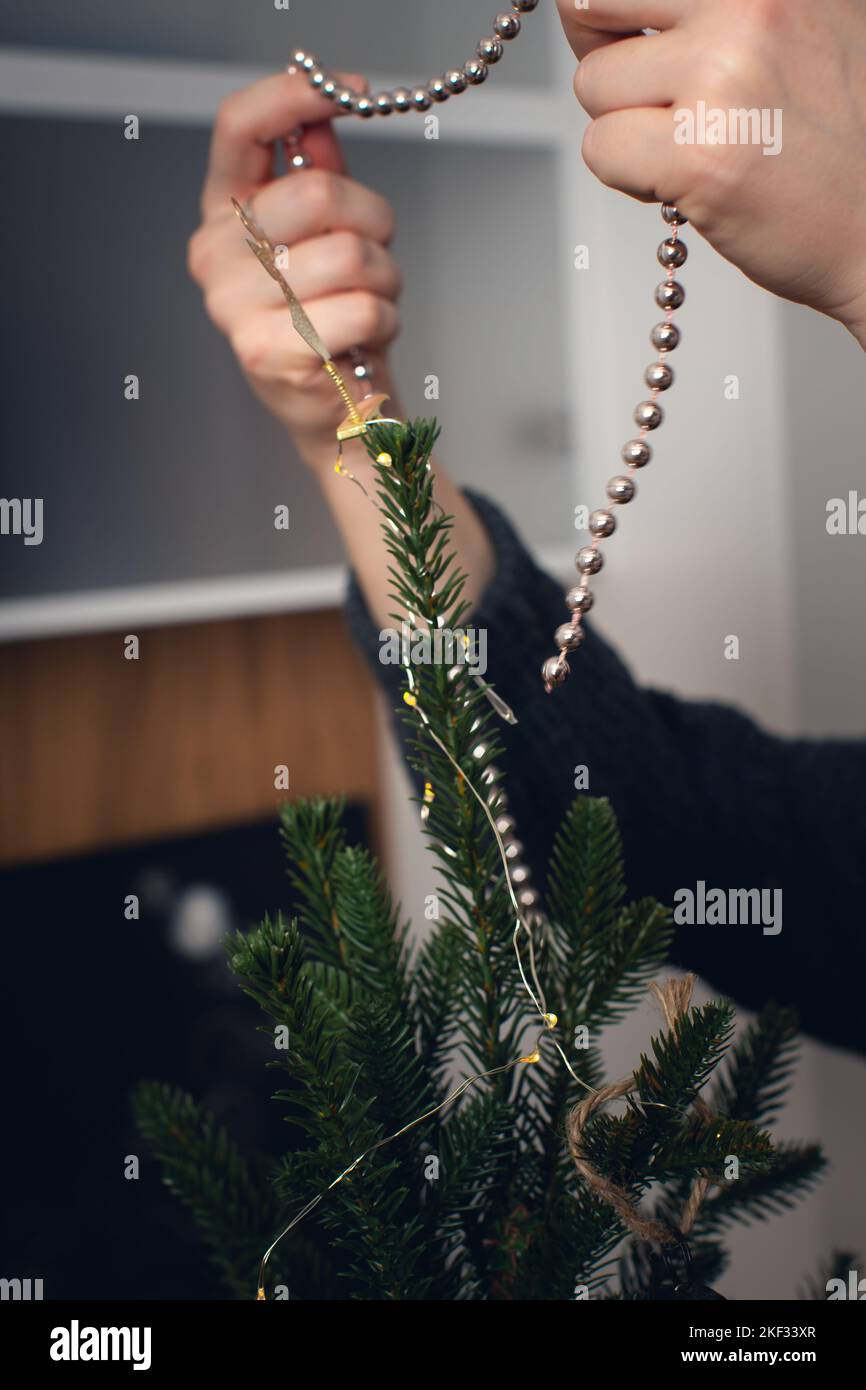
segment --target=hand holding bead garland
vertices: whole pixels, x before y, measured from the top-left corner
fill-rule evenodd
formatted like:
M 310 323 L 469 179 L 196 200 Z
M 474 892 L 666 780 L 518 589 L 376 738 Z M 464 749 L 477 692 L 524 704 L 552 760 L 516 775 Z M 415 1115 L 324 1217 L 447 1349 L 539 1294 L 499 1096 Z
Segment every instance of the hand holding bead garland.
M 673 313 L 685 302 L 685 290 L 674 278 L 675 271 L 687 260 L 687 248 L 678 235 L 678 228 L 688 221 L 673 204 L 662 204 L 662 218 L 670 227 L 669 235 L 658 248 L 658 260 L 667 273 L 666 278 L 656 289 L 655 300 L 665 317 L 651 332 L 651 342 L 658 352 L 658 360 L 647 368 L 644 379 L 651 396 L 636 407 L 633 417 L 639 429 L 638 436 L 624 445 L 621 455 L 627 473 L 611 477 L 606 490 L 610 505 L 592 512 L 589 519 L 591 542 L 578 551 L 574 561 L 580 577 L 579 584 L 568 592 L 565 600 L 572 617 L 555 630 L 554 641 L 560 652 L 544 661 L 542 676 L 548 694 L 564 682 L 570 673 L 567 654 L 578 649 L 584 639 L 582 620 L 594 605 L 594 595 L 589 586 L 590 577 L 600 572 L 604 563 L 604 556 L 599 543 L 613 535 L 617 526 L 616 509 L 630 502 L 636 494 L 635 473 L 650 462 L 653 453 L 646 436 L 661 425 L 664 415 L 657 398 L 673 384 L 674 374 L 666 358 L 680 343 L 680 331 L 673 321 Z
M 554 1047 L 571 1078 L 589 1093 L 569 1114 L 567 1128 L 570 1152 L 577 1171 L 594 1192 L 617 1212 L 624 1224 L 641 1239 L 655 1241 L 663 1248 L 676 1243 L 687 1251 L 685 1238 L 709 1189 L 711 1180 L 699 1175 L 693 1183 L 677 1229 L 642 1214 L 633 1197 L 593 1166 L 584 1153 L 583 1136 L 589 1118 L 608 1101 L 633 1094 L 638 1084 L 634 1074 L 599 1090 L 578 1076 L 555 1035 L 560 1019 L 549 1011 L 536 967 L 534 928 L 544 925 L 537 891 L 529 884 L 530 870 L 521 863 L 522 846 L 515 836 L 498 769 L 488 762 L 478 787 L 433 729 L 415 693 L 411 665 L 403 698 L 461 781 L 480 804 L 490 826 L 500 856 L 505 887 L 515 915 L 512 944 L 522 985 L 541 1025 L 530 1050 L 497 1067 L 465 1077 L 445 1099 L 363 1150 L 298 1212 L 269 1245 L 260 1262 L 256 1299 L 266 1300 L 266 1268 L 276 1247 L 321 1204 L 333 1189 L 354 1174 L 371 1156 L 457 1102 L 473 1085 L 520 1067 L 539 1063 L 544 1039 Z M 646 370 L 652 399 L 637 406 L 636 419 L 641 428 L 640 437 L 626 445 L 622 455 L 632 471 L 650 459 L 644 435 L 662 421 L 656 395 L 672 383 L 673 374 L 663 358 L 678 331 L 670 321 L 674 300 L 682 304 L 684 295 L 672 278 L 672 267 L 685 261 L 685 249 L 677 239 L 678 213 L 666 206 L 664 214 L 673 227 L 671 237 L 659 250 L 659 257 L 669 268 L 668 280 L 657 291 L 657 302 L 667 304 L 665 322 L 653 330 L 653 340 L 659 348 L 661 359 Z M 330 355 L 277 266 L 272 245 L 253 218 L 235 202 L 235 209 L 249 234 L 248 244 L 269 274 L 281 284 L 296 330 L 321 357 L 323 366 L 350 412 L 345 424 L 353 434 L 362 434 L 378 422 L 364 409 L 369 401 L 377 411 L 383 397 L 369 397 L 355 404 Z M 655 989 L 671 1029 L 688 1008 L 694 976 Z M 597 540 L 610 536 L 616 528 L 613 513 L 608 509 L 592 513 L 589 530 Z M 615 477 L 607 489 L 612 502 L 627 500 L 635 493 L 630 477 Z M 578 566 L 584 576 L 601 568 L 600 553 L 591 545 L 578 554 Z M 429 782 L 425 785 L 424 810 L 428 812 L 436 791 Z M 471 752 L 483 764 L 489 751 L 482 741 Z M 379 452 L 376 462 L 384 469 L 392 466 L 391 454 Z M 702 1118 L 713 1118 L 699 1097 L 694 1106 Z M 591 604 L 590 592 L 582 585 L 584 612 Z M 510 722 L 515 718 L 505 705 L 497 711 Z M 718 1297 L 708 1290 L 701 1297 Z M 677 1296 L 690 1297 L 689 1288 Z
M 671 232 L 658 248 L 658 260 L 668 274 L 654 294 L 665 319 L 653 328 L 650 339 L 659 357 L 644 373 L 650 398 L 637 406 L 633 417 L 640 433 L 623 447 L 621 456 L 627 472 L 610 478 L 607 487 L 608 506 L 593 511 L 588 522 L 592 542 L 579 550 L 574 561 L 581 580 L 565 597 L 571 617 L 557 628 L 553 638 L 559 652 L 544 662 L 541 674 L 548 694 L 565 682 L 570 672 L 567 656 L 581 645 L 585 636 L 581 621 L 594 605 L 594 595 L 589 586 L 590 577 L 600 572 L 605 560 L 599 543 L 613 535 L 617 526 L 616 509 L 630 502 L 636 494 L 635 473 L 649 463 L 653 454 L 646 436 L 663 422 L 663 411 L 657 398 L 673 384 L 674 374 L 666 358 L 680 343 L 679 329 L 672 321 L 674 311 L 683 305 L 686 293 L 673 274 L 687 259 L 687 249 L 677 232 L 687 220 L 673 204 L 665 203 L 660 211 Z M 511 0 L 511 9 L 496 16 L 493 36 L 480 40 L 474 57 L 465 64 L 414 88 L 402 87 L 372 95 L 360 95 L 345 87 L 311 55 L 298 49 L 288 70 L 304 69 L 312 86 L 344 111 L 364 117 L 425 110 L 486 80 L 490 66 L 503 58 L 504 42 L 515 39 L 521 31 L 521 14 L 535 10 L 539 0 Z M 296 156 L 292 164 L 303 168 L 303 156 Z

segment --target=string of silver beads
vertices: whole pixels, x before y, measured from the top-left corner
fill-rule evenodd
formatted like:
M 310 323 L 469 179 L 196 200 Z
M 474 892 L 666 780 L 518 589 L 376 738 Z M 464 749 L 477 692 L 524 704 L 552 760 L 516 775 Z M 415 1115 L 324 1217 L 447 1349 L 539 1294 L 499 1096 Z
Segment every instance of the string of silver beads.
M 531 868 L 523 860 L 524 846 L 518 837 L 516 823 L 510 812 L 507 795 L 502 784 L 502 771 L 497 765 L 487 762 L 490 752 L 490 744 L 482 739 L 472 747 L 472 757 L 483 767 L 479 777 L 481 791 L 502 842 L 510 882 L 524 920 L 529 927 L 540 926 L 544 920 L 540 905 L 540 893 L 531 883 Z M 450 682 L 459 679 L 465 668 L 458 665 L 450 668 L 448 675 Z M 425 796 L 421 811 L 422 824 L 427 824 L 430 808 L 425 788 Z M 472 726 L 472 734 L 479 730 L 483 721 L 476 719 Z
M 481 774 L 480 781 L 487 804 L 494 819 L 498 833 L 501 837 L 508 866 L 508 875 L 517 901 L 528 925 L 533 926 L 540 925 L 542 920 L 539 891 L 531 885 L 531 869 L 523 860 L 524 846 L 517 836 L 516 822 L 510 813 L 506 791 L 500 783 L 503 775 L 501 769 L 489 762 Z M 472 756 L 481 763 L 488 755 L 488 744 L 481 742 L 472 749 Z
M 493 23 L 493 34 L 480 40 L 475 55 L 462 66 L 415 87 L 401 87 L 369 95 L 360 95 L 345 86 L 313 56 L 300 49 L 294 53 L 289 71 L 300 69 L 307 73 L 310 85 L 346 112 L 367 118 L 377 115 L 429 110 L 435 103 L 440 103 L 486 81 L 490 68 L 503 58 L 505 43 L 516 39 L 521 31 L 521 15 L 534 11 L 539 0 L 511 0 L 510 10 L 499 13 Z
M 659 357 L 646 370 L 644 377 L 650 396 L 636 407 L 634 415 L 639 434 L 623 446 L 621 458 L 626 467 L 625 473 L 612 477 L 607 484 L 608 505 L 591 513 L 589 519 L 591 542 L 576 553 L 575 564 L 580 577 L 578 584 L 567 593 L 565 602 L 572 616 L 555 631 L 554 641 L 559 651 L 543 663 L 542 676 L 547 693 L 565 682 L 571 672 L 567 655 L 578 649 L 584 640 L 583 619 L 594 605 L 594 595 L 589 586 L 590 578 L 601 571 L 605 561 L 600 543 L 614 534 L 617 527 L 616 509 L 629 503 L 636 494 L 635 473 L 651 461 L 653 451 L 646 437 L 663 423 L 664 414 L 657 397 L 674 383 L 674 373 L 666 358 L 680 343 L 680 330 L 673 321 L 673 314 L 685 302 L 685 291 L 675 278 L 675 272 L 686 262 L 688 251 L 677 232 L 688 221 L 673 204 L 662 204 L 661 213 L 670 233 L 658 248 L 657 257 L 667 276 L 655 291 L 655 301 L 665 318 L 653 328 L 650 337 Z

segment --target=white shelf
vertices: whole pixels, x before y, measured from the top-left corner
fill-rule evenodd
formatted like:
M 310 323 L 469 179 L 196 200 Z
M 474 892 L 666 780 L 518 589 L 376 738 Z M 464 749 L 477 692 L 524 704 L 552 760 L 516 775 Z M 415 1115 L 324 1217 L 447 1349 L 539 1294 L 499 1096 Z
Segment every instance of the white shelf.
M 198 63 L 93 52 L 0 46 L 0 113 L 33 118 L 109 122 L 134 113 L 144 121 L 165 126 L 209 128 L 221 99 L 267 74 L 266 68 L 216 62 Z M 0 601 L 0 643 L 110 631 L 132 632 L 156 626 L 215 621 L 274 613 L 318 610 L 340 606 L 345 588 L 345 569 L 341 566 L 318 566 L 281 574 L 272 573 L 141 585 Z M 494 73 L 485 88 L 433 109 L 440 119 L 442 146 L 479 144 L 508 149 L 533 148 L 565 154 L 572 144 L 573 104 L 564 85 L 553 92 L 508 85 L 504 74 Z M 414 116 L 341 122 L 341 135 L 354 140 L 423 141 L 423 121 Z M 543 549 L 540 560 L 552 571 L 567 577 L 573 559 L 571 550 Z M 394 86 L 394 76 L 370 75 L 373 87 Z
M 68 118 L 99 121 L 121 119 L 129 113 L 160 124 L 208 127 L 222 98 L 269 74 L 267 69 L 218 63 L 194 63 L 46 49 L 0 47 L 0 113 L 46 118 Z M 490 143 L 517 147 L 557 144 L 563 128 L 561 102 L 551 94 L 498 84 L 495 74 L 482 92 L 470 92 L 435 109 L 447 138 L 462 143 Z M 341 132 L 349 137 L 391 140 L 424 139 L 423 128 L 416 114 L 341 123 Z M 389 79 L 373 75 L 372 86 L 389 86 Z
M 319 566 L 284 574 L 265 574 L 203 580 L 167 582 L 13 600 L 0 603 L 0 642 L 25 641 L 109 631 L 137 632 L 143 629 L 293 612 L 308 612 L 339 607 L 344 599 L 347 572 L 343 566 Z M 574 552 L 564 547 L 551 547 L 543 549 L 539 560 L 551 572 L 564 577 L 570 568 Z
M 136 632 L 140 629 L 298 611 L 311 611 L 340 606 L 345 589 L 346 571 L 342 566 L 324 566 L 287 574 L 265 574 L 219 579 L 159 583 L 15 600 L 0 603 L 0 642 L 21 641 L 104 631 Z

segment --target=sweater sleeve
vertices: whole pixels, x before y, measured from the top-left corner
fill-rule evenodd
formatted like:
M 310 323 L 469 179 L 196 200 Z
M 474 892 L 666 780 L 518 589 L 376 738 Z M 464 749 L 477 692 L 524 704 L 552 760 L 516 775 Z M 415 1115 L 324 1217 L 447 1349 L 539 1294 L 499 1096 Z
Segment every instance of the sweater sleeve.
M 501 510 L 479 495 L 467 494 L 493 541 L 496 574 L 470 620 L 487 638 L 487 677 L 516 712 L 518 725 L 502 727 L 507 794 L 536 884 L 542 891 L 553 837 L 573 797 L 577 768 L 587 768 L 589 794 L 609 797 L 619 818 L 630 895 L 651 895 L 685 913 L 691 892 L 696 922 L 677 925 L 672 959 L 746 1007 L 757 1009 L 770 999 L 797 1007 L 804 1030 L 823 1041 L 860 1052 L 865 1049 L 859 1014 L 866 937 L 862 922 L 866 875 L 866 741 L 794 740 L 773 736 L 730 706 L 681 699 L 637 684 L 615 651 L 588 624 L 585 642 L 573 659 L 570 681 L 551 696 L 545 695 L 539 672 L 563 613 L 562 588 L 535 563 Z M 380 682 L 400 702 L 401 668 L 379 662 L 379 636 L 353 579 L 346 608 L 350 628 Z M 726 918 L 748 914 L 708 906 L 714 897 L 733 903 L 733 890 L 751 891 L 754 917 L 761 902 L 764 918 L 732 924 Z M 396 721 L 401 741 L 405 721 Z

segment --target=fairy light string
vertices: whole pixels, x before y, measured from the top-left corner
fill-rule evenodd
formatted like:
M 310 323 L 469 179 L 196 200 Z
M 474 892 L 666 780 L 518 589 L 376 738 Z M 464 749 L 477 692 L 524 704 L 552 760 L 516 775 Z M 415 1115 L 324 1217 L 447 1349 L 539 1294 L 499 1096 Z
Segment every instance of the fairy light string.
M 270 1258 L 283 1239 L 295 1229 L 317 1208 L 327 1195 L 372 1155 L 451 1106 L 472 1086 L 481 1081 L 508 1073 L 523 1065 L 534 1065 L 540 1061 L 543 1038 L 550 1036 L 558 1023 L 557 1015 L 547 1011 L 543 988 L 537 973 L 534 934 L 518 903 L 512 882 L 503 840 L 487 801 L 436 733 L 413 692 L 408 690 L 403 693 L 403 702 L 414 711 L 427 734 L 453 766 L 456 772 L 480 804 L 492 831 L 503 866 L 507 889 L 515 916 L 515 924 L 512 942 L 523 987 L 543 1024 L 530 1051 L 504 1064 L 467 1077 L 442 1101 L 408 1122 L 398 1130 L 371 1145 L 361 1153 L 325 1188 L 305 1205 L 273 1241 L 261 1259 L 256 1300 L 266 1301 L 265 1274 Z M 550 1039 L 574 1080 L 593 1096 L 596 1090 L 578 1076 L 557 1040 Z M 526 935 L 529 966 L 528 978 L 520 953 L 520 933 Z M 430 781 L 425 784 L 424 798 L 428 806 L 435 797 Z
M 301 1208 L 265 1250 L 260 1263 L 256 1301 L 267 1301 L 265 1281 L 268 1264 L 281 1242 L 316 1210 L 329 1194 L 368 1159 L 415 1128 L 449 1109 L 475 1084 L 540 1062 L 545 1039 L 549 1040 L 574 1081 L 588 1093 L 586 1099 L 569 1114 L 567 1128 L 570 1152 L 578 1172 L 635 1233 L 667 1245 L 679 1239 L 691 1226 L 710 1184 L 703 1176 L 693 1184 L 679 1233 L 641 1216 L 633 1199 L 595 1170 L 583 1156 L 579 1141 L 585 1123 L 599 1106 L 635 1091 L 634 1075 L 600 1089 L 592 1087 L 578 1075 L 554 1033 L 560 1020 L 548 1009 L 537 966 L 535 933 L 515 893 L 505 842 L 488 801 L 435 730 L 417 697 L 411 666 L 404 668 L 409 688 L 402 693 L 405 705 L 414 712 L 422 729 L 456 771 L 459 786 L 466 786 L 480 805 L 495 842 L 514 919 L 512 943 L 521 986 L 542 1025 L 531 1050 L 503 1064 L 465 1077 L 443 1100 L 362 1151 L 332 1181 Z M 371 425 L 389 424 L 402 426 L 405 422 L 380 414 L 386 395 L 369 395 L 356 402 L 333 359 L 279 267 L 275 249 L 250 212 L 232 198 L 234 209 L 248 233 L 247 244 L 267 272 L 279 285 L 288 306 L 295 329 L 316 354 L 348 413 L 337 430 L 338 456 L 334 471 L 358 485 L 373 505 L 377 505 L 358 478 L 342 464 L 342 442 L 365 435 Z M 501 719 L 510 724 L 518 722 L 512 710 L 482 677 L 472 672 L 473 679 Z M 436 792 L 429 779 L 423 788 L 422 819 L 426 821 Z M 676 1009 L 666 1007 L 666 997 L 655 987 L 671 1027 L 675 1025 Z M 392 467 L 393 459 L 381 450 L 375 460 L 382 468 Z M 678 997 L 683 1009 L 687 1006 L 687 996 Z M 394 532 L 398 531 L 394 520 L 386 516 Z
M 512 943 L 522 986 L 543 1025 L 531 1050 L 500 1066 L 467 1076 L 443 1101 L 362 1151 L 331 1183 L 305 1205 L 272 1242 L 261 1259 L 256 1300 L 266 1301 L 265 1276 L 268 1264 L 277 1246 L 319 1206 L 323 1199 L 370 1157 L 418 1126 L 449 1108 L 474 1084 L 540 1061 L 542 1039 L 557 1027 L 557 1016 L 548 1011 L 537 968 L 534 933 L 519 905 L 510 874 L 505 844 L 486 799 L 434 730 L 411 688 L 404 692 L 404 703 L 413 709 L 430 739 L 436 744 L 479 803 L 491 829 L 503 867 L 507 889 L 515 919 Z M 380 415 L 385 396 L 372 396 L 356 403 L 334 361 L 278 265 L 275 249 L 250 212 L 233 199 L 234 209 L 248 233 L 247 244 L 270 276 L 278 283 L 288 305 L 294 327 L 321 360 L 324 368 L 348 413 L 336 433 L 340 448 L 335 471 L 357 484 L 372 503 L 376 505 L 358 478 L 342 465 L 342 440 L 361 436 L 372 423 L 401 425 L 405 422 Z M 479 675 L 472 676 L 501 719 L 511 724 L 518 722 L 509 706 Z M 577 1075 L 558 1041 L 552 1042 L 574 1080 L 591 1092 L 591 1088 Z M 430 781 L 425 784 L 424 803 L 428 811 L 436 793 Z M 393 459 L 383 450 L 375 459 L 381 467 L 390 467 Z M 521 953 L 521 938 L 526 940 L 528 974 Z
M 503 867 L 506 887 L 515 916 L 515 924 L 512 940 L 519 972 L 523 986 L 544 1027 L 539 1035 L 539 1041 L 545 1034 L 545 1030 L 552 1032 L 558 1024 L 557 1015 L 548 1011 L 543 989 L 538 976 L 535 953 L 535 941 L 533 929 L 522 912 L 515 893 L 503 838 L 487 801 L 435 731 L 414 694 L 410 690 L 403 693 L 403 702 L 417 714 L 428 735 L 448 760 L 480 805 L 492 832 Z M 559 1053 L 573 1079 L 590 1091 L 594 1090 L 577 1075 L 557 1041 L 552 1039 L 554 1046 Z M 520 935 L 525 934 L 529 961 L 529 979 L 526 974 L 520 952 Z M 538 1044 L 531 1058 L 521 1058 L 520 1061 L 539 1061 Z
M 529 1064 L 538 1060 L 538 1055 L 532 1054 L 515 1059 L 499 1067 L 467 1077 L 440 1103 L 410 1121 L 400 1129 L 371 1145 L 360 1154 L 325 1188 L 308 1202 L 274 1240 L 263 1256 L 260 1265 L 257 1292 L 257 1301 L 266 1301 L 265 1280 L 266 1268 L 272 1255 L 284 1238 L 302 1223 L 322 1202 L 328 1194 L 355 1171 L 367 1158 L 424 1122 L 445 1110 L 454 1103 L 473 1085 L 479 1081 L 509 1072 L 521 1064 Z

